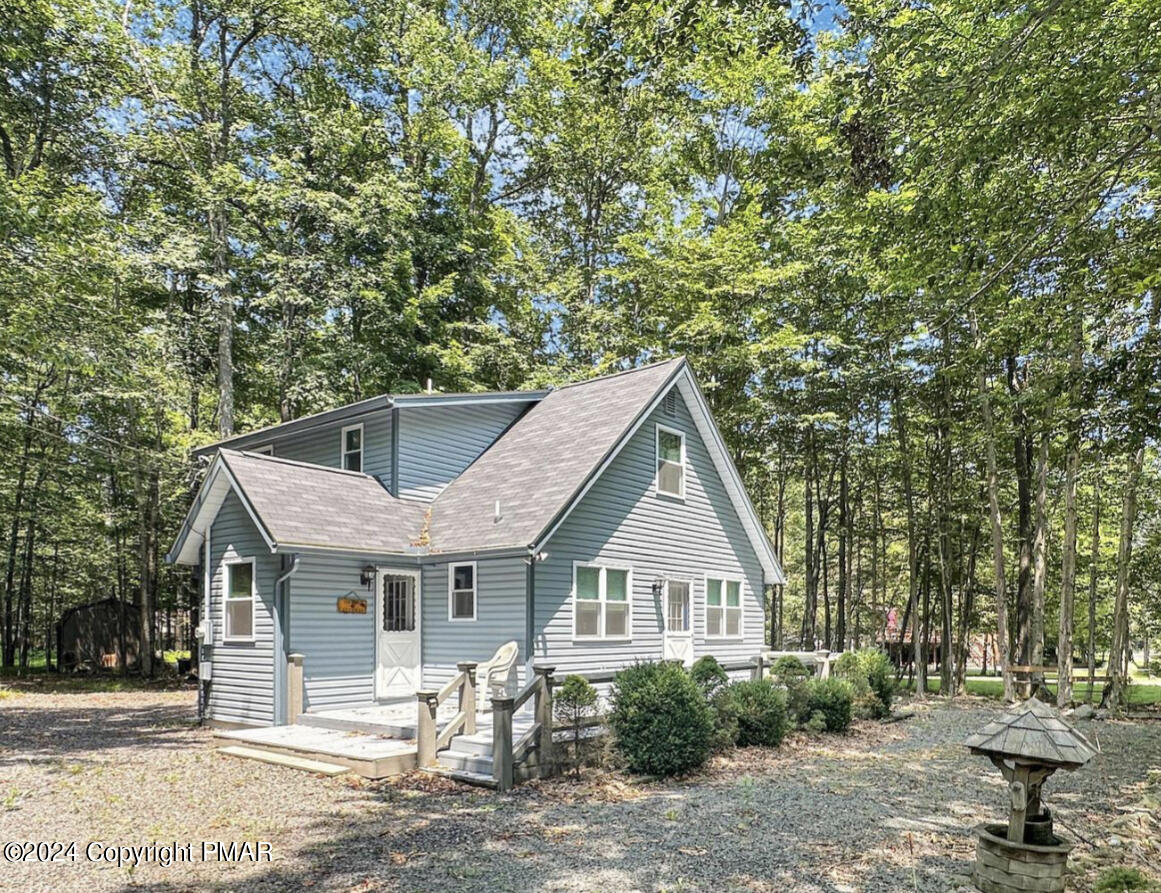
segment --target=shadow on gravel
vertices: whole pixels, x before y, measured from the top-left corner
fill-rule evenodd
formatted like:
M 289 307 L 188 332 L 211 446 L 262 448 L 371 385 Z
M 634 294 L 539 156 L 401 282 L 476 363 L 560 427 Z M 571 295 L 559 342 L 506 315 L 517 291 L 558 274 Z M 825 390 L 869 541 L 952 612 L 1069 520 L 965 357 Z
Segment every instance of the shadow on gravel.
M 494 893 L 677 891 L 831 893 L 943 893 L 970 870 L 974 844 L 970 830 L 982 817 L 1000 814 L 1002 789 L 991 777 L 994 773 L 961 747 L 964 734 L 984 720 L 991 710 L 946 711 L 909 723 L 906 735 L 891 743 L 821 742 L 794 754 L 740 753 L 721 771 L 669 784 L 602 786 L 607 779 L 597 779 L 582 789 L 561 780 L 500 795 L 424 779 L 384 785 L 351 785 L 350 796 L 368 803 L 365 818 L 331 815 L 300 830 L 311 842 L 292 853 L 275 851 L 275 863 L 254 875 L 248 865 L 210 890 L 238 889 L 255 890 L 371 890 Z M 1053 804 L 1085 830 L 1115 810 L 1116 793 L 1137 781 L 1141 765 L 1161 761 L 1161 744 L 1146 727 L 1108 723 L 1099 730 L 1105 752 L 1093 770 L 1054 778 Z M 146 733 L 138 716 L 107 718 L 124 740 L 165 747 L 168 732 Z M 188 889 L 177 875 L 171 884 L 150 884 L 152 890 L 174 893 Z M 162 721 L 170 711 L 152 711 Z
M 73 709 L 24 707 L 18 699 L 0 706 L 0 767 L 13 763 L 38 763 L 88 755 L 105 750 L 140 747 L 177 749 L 189 746 L 188 731 L 196 722 L 188 703 L 141 708 L 124 705 L 114 705 Z

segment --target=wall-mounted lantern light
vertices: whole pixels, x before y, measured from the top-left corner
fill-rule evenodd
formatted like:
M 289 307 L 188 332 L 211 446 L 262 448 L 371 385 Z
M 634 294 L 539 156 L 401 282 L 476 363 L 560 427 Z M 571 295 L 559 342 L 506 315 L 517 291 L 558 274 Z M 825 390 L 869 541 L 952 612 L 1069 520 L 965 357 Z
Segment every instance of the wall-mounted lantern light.
M 374 588 L 376 570 L 375 566 L 369 565 L 362 567 L 360 579 L 360 583 L 370 591 Z

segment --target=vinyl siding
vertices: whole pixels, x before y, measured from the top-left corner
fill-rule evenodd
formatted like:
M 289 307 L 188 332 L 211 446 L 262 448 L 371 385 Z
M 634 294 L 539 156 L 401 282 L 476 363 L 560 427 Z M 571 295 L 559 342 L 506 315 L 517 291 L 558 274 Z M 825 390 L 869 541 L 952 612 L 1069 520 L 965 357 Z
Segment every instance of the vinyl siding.
M 530 405 L 523 402 L 499 402 L 438 407 L 404 408 L 400 410 L 398 439 L 400 488 L 398 494 L 402 498 L 430 502 L 500 436 L 503 431 Z
M 210 536 L 211 556 L 211 616 L 214 622 L 213 672 L 208 703 L 210 718 L 218 721 L 270 725 L 273 720 L 273 606 L 274 584 L 279 574 L 278 558 L 272 555 L 236 494 L 231 491 L 227 496 L 213 523 Z M 224 644 L 223 561 L 234 558 L 254 558 L 257 596 L 254 615 L 255 642 Z
M 340 467 L 342 429 L 361 422 L 364 427 L 364 441 L 363 472 L 378 477 L 386 486 L 390 486 L 391 462 L 391 412 L 386 409 L 350 419 L 339 421 L 320 429 L 273 439 L 274 453 L 278 457 L 334 468 Z
M 654 581 L 662 577 L 690 580 L 692 585 L 694 659 L 709 652 L 725 662 L 755 657 L 764 642 L 763 575 L 761 566 L 683 400 L 678 393 L 674 417 L 658 406 L 546 544 L 548 559 L 537 565 L 535 602 L 536 624 L 535 659 L 556 665 L 558 676 L 577 670 L 616 669 L 637 660 L 662 658 L 662 601 L 651 594 Z M 629 642 L 573 641 L 572 577 L 574 560 L 632 569 L 632 636 Z M 707 640 L 705 636 L 705 576 L 729 575 L 742 580 L 743 640 Z M 684 432 L 686 450 L 685 501 L 654 493 L 656 424 Z
M 526 562 L 520 557 L 480 559 L 476 562 L 477 584 L 476 621 L 449 621 L 448 563 L 425 564 L 422 569 L 422 629 L 423 681 L 426 688 L 439 688 L 454 676 L 456 663 L 463 660 L 485 661 L 505 642 L 515 640 L 520 644 L 519 665 L 525 662 L 524 644 L 526 621 Z
M 301 556 L 299 570 L 289 580 L 289 630 L 290 652 L 303 654 L 304 708 L 310 710 L 362 705 L 372 702 L 376 653 L 375 595 L 359 583 L 362 567 L 372 562 L 367 559 L 332 556 Z M 346 596 L 365 598 L 369 604 L 367 614 L 344 614 L 337 611 L 337 599 Z

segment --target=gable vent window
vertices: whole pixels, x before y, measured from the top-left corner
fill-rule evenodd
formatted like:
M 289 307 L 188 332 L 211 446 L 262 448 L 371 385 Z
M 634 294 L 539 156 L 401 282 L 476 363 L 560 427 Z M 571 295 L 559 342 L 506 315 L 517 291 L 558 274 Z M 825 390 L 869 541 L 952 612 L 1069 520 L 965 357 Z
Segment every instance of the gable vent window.
M 677 398 L 676 391 L 672 389 L 665 394 L 663 401 L 663 412 L 670 417 L 676 417 L 677 413 Z
M 656 442 L 656 460 L 657 464 L 656 487 L 657 493 L 684 498 L 685 444 L 685 438 L 682 432 L 657 425 Z
M 348 470 L 362 472 L 363 438 L 363 424 L 344 427 L 341 433 L 341 468 Z

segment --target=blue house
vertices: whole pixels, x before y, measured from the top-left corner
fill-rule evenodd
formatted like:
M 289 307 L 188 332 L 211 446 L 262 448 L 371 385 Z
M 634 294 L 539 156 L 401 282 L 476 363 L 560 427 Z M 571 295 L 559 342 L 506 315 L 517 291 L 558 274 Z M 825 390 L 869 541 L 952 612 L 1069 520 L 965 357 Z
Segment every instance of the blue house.
M 203 677 L 208 676 L 206 716 L 219 726 L 280 726 L 306 716 L 415 699 L 416 691 L 449 685 L 462 661 L 486 661 L 504 642 L 516 642 L 519 683 L 529 680 L 533 665 L 552 664 L 558 674 L 615 670 L 642 658 L 692 660 L 709 653 L 725 662 L 747 660 L 762 651 L 765 634 L 765 586 L 784 582 L 776 556 L 687 363 L 677 359 L 545 391 L 381 396 L 225 440 L 198 452 L 210 462 L 203 483 L 168 559 L 199 568 L 204 588 Z M 291 656 L 301 654 L 301 693 L 290 692 Z

